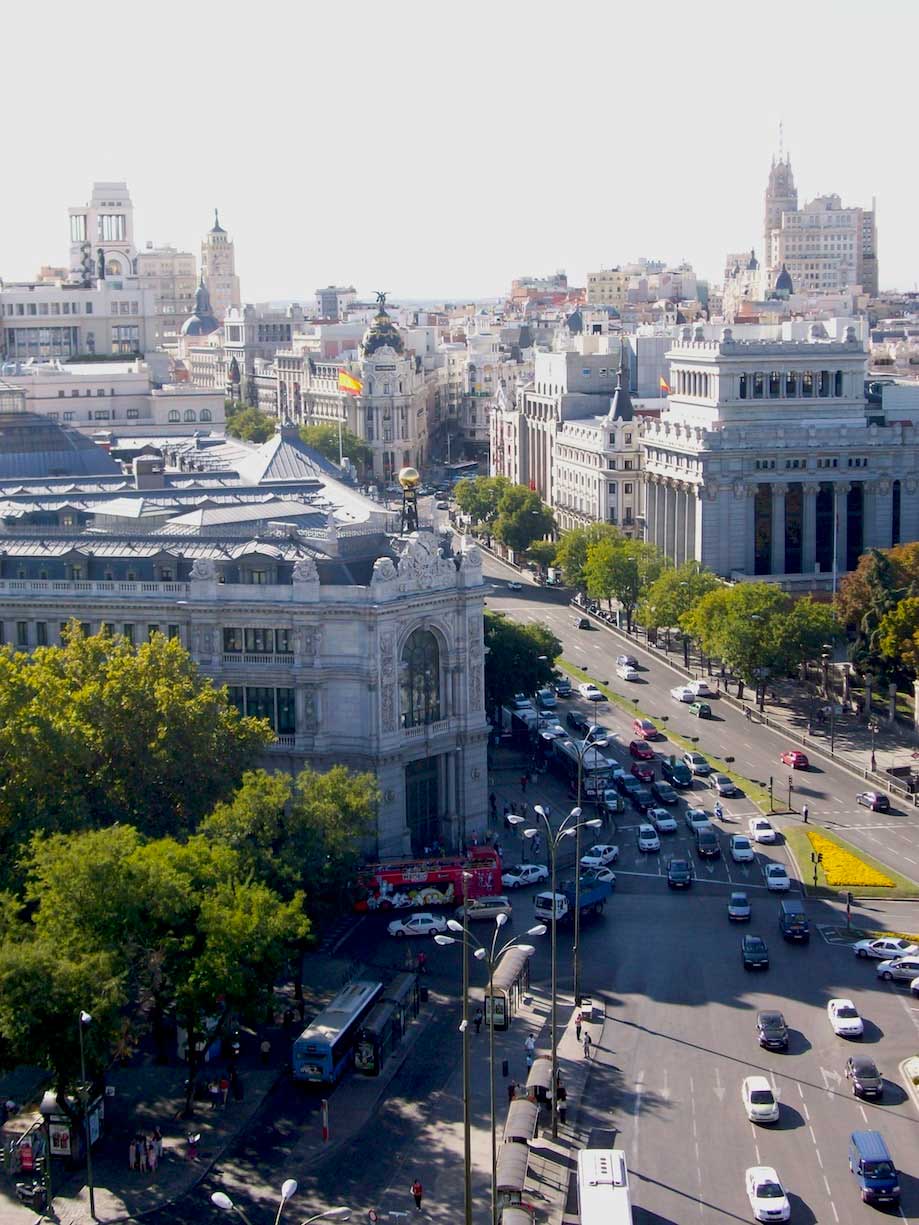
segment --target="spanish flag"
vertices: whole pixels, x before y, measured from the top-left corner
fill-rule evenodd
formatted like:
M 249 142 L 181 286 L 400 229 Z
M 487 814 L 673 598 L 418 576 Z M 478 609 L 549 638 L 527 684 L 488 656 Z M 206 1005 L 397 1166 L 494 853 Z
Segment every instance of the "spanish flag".
M 659 388 L 663 394 L 670 394 L 671 390 L 670 386 L 664 378 L 660 375 L 659 382 Z
M 363 386 L 362 382 L 343 369 L 340 369 L 338 376 L 338 389 L 353 395 L 358 395 L 362 394 Z

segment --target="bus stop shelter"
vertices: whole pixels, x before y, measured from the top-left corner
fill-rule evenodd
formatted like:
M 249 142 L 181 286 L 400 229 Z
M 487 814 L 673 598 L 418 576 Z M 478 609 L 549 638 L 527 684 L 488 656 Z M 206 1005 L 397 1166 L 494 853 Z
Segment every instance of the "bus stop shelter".
M 499 1029 L 508 1029 L 513 1016 L 519 1008 L 529 987 L 529 958 L 531 953 L 521 946 L 515 946 L 507 950 L 501 958 L 493 976 L 490 997 L 487 987 L 485 993 L 485 1010 L 486 1022 L 491 1023 L 492 1008 L 494 1011 L 494 1028 Z
M 539 1111 L 539 1105 L 527 1098 L 517 1099 L 510 1103 L 504 1130 L 504 1144 L 517 1144 L 525 1146 L 536 1137 Z

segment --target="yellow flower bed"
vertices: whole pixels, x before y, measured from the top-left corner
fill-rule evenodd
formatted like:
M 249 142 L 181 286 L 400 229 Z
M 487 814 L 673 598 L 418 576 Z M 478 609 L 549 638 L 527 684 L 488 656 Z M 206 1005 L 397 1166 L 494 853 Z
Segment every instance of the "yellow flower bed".
M 822 835 L 808 830 L 807 836 L 815 852 L 822 853 L 823 857 L 821 866 L 828 885 L 850 888 L 860 886 L 868 887 L 891 888 L 895 887 L 895 882 L 853 854 Z

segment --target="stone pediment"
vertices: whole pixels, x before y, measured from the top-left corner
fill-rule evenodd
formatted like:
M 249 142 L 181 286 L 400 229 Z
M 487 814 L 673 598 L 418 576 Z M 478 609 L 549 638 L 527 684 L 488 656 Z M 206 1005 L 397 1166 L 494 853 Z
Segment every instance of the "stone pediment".
M 435 539 L 428 533 L 418 532 L 411 535 L 404 541 L 399 559 L 379 558 L 374 565 L 372 580 L 372 585 L 376 591 L 388 591 L 399 594 L 417 591 L 436 590 L 457 586 L 457 569 L 453 560 L 444 556 Z

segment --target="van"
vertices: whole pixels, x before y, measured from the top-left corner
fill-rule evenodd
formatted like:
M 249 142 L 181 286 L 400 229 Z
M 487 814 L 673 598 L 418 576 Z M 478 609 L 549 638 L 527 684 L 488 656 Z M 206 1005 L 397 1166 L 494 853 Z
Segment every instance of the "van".
M 616 665 L 616 673 L 619 678 L 628 681 L 637 681 L 639 678 L 639 672 L 630 664 L 626 663 Z
M 849 1169 L 856 1176 L 861 1192 L 862 1201 L 869 1203 L 899 1203 L 900 1189 L 897 1170 L 882 1135 L 875 1131 L 859 1131 L 851 1134 L 849 1152 Z
M 809 943 L 809 923 L 801 900 L 791 898 L 784 900 L 780 903 L 779 921 L 780 930 L 785 940 L 790 942 Z
M 512 911 L 511 903 L 506 896 L 492 896 L 466 900 L 465 909 L 468 921 L 489 920 L 496 918 L 499 914 L 503 914 L 510 918 Z M 462 922 L 464 915 L 464 906 L 460 905 L 455 912 L 456 919 Z

